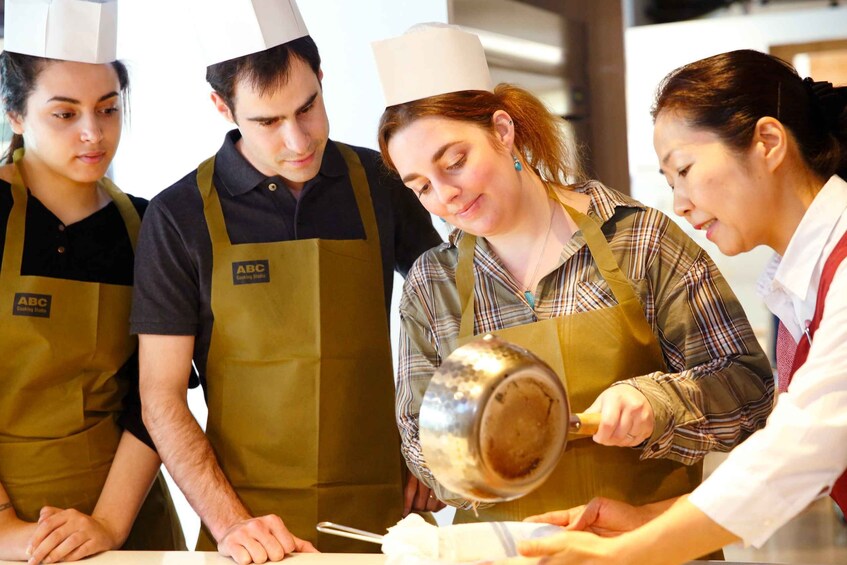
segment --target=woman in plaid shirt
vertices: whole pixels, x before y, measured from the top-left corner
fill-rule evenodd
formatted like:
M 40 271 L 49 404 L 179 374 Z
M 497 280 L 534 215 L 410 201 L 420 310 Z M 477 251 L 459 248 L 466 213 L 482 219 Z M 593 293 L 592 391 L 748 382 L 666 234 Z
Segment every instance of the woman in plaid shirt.
M 641 504 L 691 491 L 701 480 L 701 459 L 710 450 L 728 451 L 763 425 L 773 403 L 773 375 L 739 303 L 709 257 L 666 216 L 567 167 L 568 157 L 557 119 L 530 93 L 511 85 L 468 84 L 457 91 L 455 81 L 442 85 L 439 73 L 472 60 L 464 43 L 459 58 L 434 49 L 427 69 L 391 68 L 375 50 L 389 104 L 380 122 L 379 141 L 385 163 L 396 170 L 426 208 L 455 227 L 446 243 L 422 255 L 407 277 L 400 306 L 402 324 L 396 406 L 404 456 L 419 485 L 414 508 L 437 509 L 437 499 L 466 510 L 471 504 L 441 486 L 428 470 L 418 439 L 418 412 L 430 378 L 443 359 L 466 339 L 489 332 L 528 348 L 549 362 L 567 382 L 572 410 L 602 413 L 602 424 L 593 439 L 570 442 L 558 468 L 544 485 L 526 497 L 479 511 L 483 520 L 512 520 L 553 509 L 583 504 L 598 494 Z M 471 35 L 454 29 L 430 28 L 393 39 L 392 53 L 400 52 L 409 38 L 443 46 Z M 421 87 L 396 96 L 387 77 L 407 72 Z M 475 520 L 473 513 L 458 511 L 457 521 Z M 460 76 L 470 76 L 474 69 L 462 70 Z

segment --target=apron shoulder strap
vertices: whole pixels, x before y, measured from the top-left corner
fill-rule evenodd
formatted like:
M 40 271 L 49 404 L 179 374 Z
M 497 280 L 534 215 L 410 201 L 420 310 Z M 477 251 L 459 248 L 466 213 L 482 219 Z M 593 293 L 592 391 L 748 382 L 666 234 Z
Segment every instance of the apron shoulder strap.
M 3 259 L 0 268 L 0 279 L 3 285 L 10 289 L 10 277 L 19 277 L 21 270 L 25 231 L 26 216 L 28 196 L 23 179 L 20 162 L 24 154 L 24 148 L 18 148 L 13 154 L 14 169 L 12 173 L 11 189 L 13 204 L 7 220 Z
M 212 156 L 199 164 L 196 173 L 196 181 L 204 202 L 210 197 L 212 191 L 215 160 L 215 156 Z
M 458 258 L 455 275 L 460 304 L 462 308 L 459 335 L 460 341 L 474 336 L 474 272 L 473 267 L 477 237 L 464 231 L 458 243 Z
M 553 191 L 549 191 L 552 197 L 560 203 L 564 209 L 576 223 L 585 238 L 593 259 L 601 275 L 606 281 L 619 304 L 640 304 L 633 289 L 626 276 L 620 268 L 598 223 L 587 215 L 564 203 Z M 476 237 L 465 232 L 459 242 L 459 256 L 456 272 L 456 282 L 462 311 L 459 338 L 464 339 L 474 336 L 474 300 L 473 291 L 474 283 L 473 260 L 475 251 Z M 639 306 L 640 317 L 646 324 L 646 319 Z
M 126 226 L 133 250 L 135 249 L 141 221 L 138 213 L 128 196 L 119 189 L 112 180 L 104 176 L 97 184 L 103 189 L 115 204 Z M 18 225 L 19 221 L 25 221 L 27 194 L 21 168 L 21 161 L 25 152 L 25 148 L 18 148 L 13 155 L 15 166 L 12 179 L 13 213 L 19 204 L 23 214 L 10 214 L 9 222 L 15 221 L 14 232 L 7 226 L 7 232 L 23 234 L 24 230 L 23 224 Z
M 218 247 L 231 245 L 226 227 L 220 200 L 213 181 L 213 176 L 215 165 L 215 157 L 213 156 L 201 162 L 196 171 L 196 182 L 203 202 L 204 214 L 213 250 Z
M 619 304 L 633 300 L 637 300 L 635 293 L 626 276 L 621 270 L 599 225 L 595 220 L 563 202 L 556 195 L 556 198 L 577 225 L 585 238 L 593 259 L 601 274 L 609 286 Z
M 845 232 L 825 262 L 817 291 L 815 310 L 808 327 L 809 339 L 801 339 L 797 346 L 795 355 L 787 382 L 790 383 L 794 374 L 807 360 L 810 349 L 810 342 L 817 330 L 823 317 L 825 301 L 833 279 L 840 265 L 847 257 L 847 232 Z
M 21 162 L 25 152 L 25 148 L 21 147 L 13 151 L 13 159 L 14 167 L 12 173 L 12 187 L 16 186 L 25 187 L 25 183 L 23 177 Z
M 366 240 L 370 243 L 379 244 L 379 237 L 377 223 L 365 170 L 358 155 L 350 146 L 342 143 L 329 141 L 328 143 L 334 143 L 341 153 L 348 168 L 348 174 L 350 179 L 365 232 Z
M 139 233 L 141 221 L 140 217 L 138 213 L 127 194 L 120 190 L 110 178 L 103 177 L 98 183 L 106 192 L 115 204 L 126 226 L 133 250 L 135 250 Z

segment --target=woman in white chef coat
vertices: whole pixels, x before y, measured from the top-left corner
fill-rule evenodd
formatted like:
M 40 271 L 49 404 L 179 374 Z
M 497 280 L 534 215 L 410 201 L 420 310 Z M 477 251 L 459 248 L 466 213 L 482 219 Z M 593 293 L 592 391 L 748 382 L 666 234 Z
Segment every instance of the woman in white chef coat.
M 727 460 L 689 496 L 637 508 L 610 500 L 594 499 L 586 506 L 531 518 L 561 524 L 573 531 L 520 547 L 526 556 L 549 556 L 544 563 L 680 563 L 738 540 L 757 547 L 817 498 L 830 495 L 843 510 L 847 505 L 847 262 L 847 131 L 847 88 L 800 78 L 789 64 L 761 52 L 741 50 L 706 58 L 674 70 L 660 85 L 654 110 L 654 143 L 661 168 L 673 191 L 675 212 L 699 229 L 725 254 L 734 255 L 765 244 L 777 253 L 759 282 L 766 305 L 781 321 L 777 340 L 778 400 L 766 426 L 733 451 Z
M 6 0 L 6 49 L 0 56 L 0 83 L 5 111 L 15 135 L 5 164 L 0 167 L 0 448 L 0 559 L 40 562 L 75 560 L 109 549 L 184 549 L 181 530 L 159 469 L 160 461 L 141 421 L 137 387 L 137 347 L 128 327 L 135 239 L 146 201 L 126 196 L 104 176 L 118 146 L 122 125 L 122 105 L 128 81 L 127 70 L 115 57 L 116 3 L 72 0 L 43 5 L 45 11 L 33 10 L 34 4 Z M 64 30 L 75 30 L 72 37 L 63 35 Z

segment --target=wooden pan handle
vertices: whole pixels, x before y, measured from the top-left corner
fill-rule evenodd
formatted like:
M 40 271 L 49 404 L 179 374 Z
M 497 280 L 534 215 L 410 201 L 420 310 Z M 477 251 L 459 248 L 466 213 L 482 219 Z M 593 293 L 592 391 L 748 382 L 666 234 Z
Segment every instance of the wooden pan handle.
M 601 413 L 592 413 L 572 414 L 570 419 L 569 432 L 570 435 L 581 436 L 591 436 L 597 433 L 601 420 Z

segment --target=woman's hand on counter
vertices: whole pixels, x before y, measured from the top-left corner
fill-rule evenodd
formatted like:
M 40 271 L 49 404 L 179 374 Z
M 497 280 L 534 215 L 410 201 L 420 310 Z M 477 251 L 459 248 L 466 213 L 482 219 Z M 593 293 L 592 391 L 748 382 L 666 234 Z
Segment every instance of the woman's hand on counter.
M 597 496 L 585 505 L 565 510 L 555 511 L 529 517 L 524 520 L 530 522 L 548 523 L 564 527 L 569 530 L 586 531 L 605 537 L 613 537 L 632 530 L 644 524 L 654 517 L 659 510 L 654 511 L 652 507 L 637 507 L 621 502 Z
M 582 507 L 530 517 L 527 521 L 552 523 L 571 530 L 543 538 L 521 542 L 517 549 L 523 557 L 502 561 L 497 565 L 514 565 L 536 563 L 567 565 L 621 565 L 647 563 L 682 563 L 739 539 L 712 521 L 682 496 L 638 507 L 603 498 L 596 498 Z M 674 529 L 669 536 L 665 529 Z
M 40 563 L 55 563 L 61 561 L 75 561 L 107 550 L 120 548 L 118 537 L 105 522 L 76 510 L 45 506 L 40 513 L 38 525 L 30 541 L 28 552 L 30 565 L 36 565 Z
M 0 512 L 0 560 L 25 561 L 29 557 L 26 552 L 29 541 L 37 526 L 36 523 L 20 520 L 11 506 L 6 505 L 10 503 L 2 503 L 0 507 L 4 507 Z
M 621 565 L 625 563 L 634 563 L 623 556 L 616 538 L 603 538 L 591 533 L 571 531 L 553 535 L 535 540 L 522 541 L 517 548 L 523 557 L 497 561 L 495 565 L 525 565 L 537 563 L 548 565 Z
M 266 515 L 241 521 L 231 526 L 224 534 L 218 544 L 218 550 L 220 554 L 231 558 L 240 565 L 246 565 L 250 563 L 262 564 L 268 561 L 280 561 L 287 555 L 295 552 L 304 553 L 318 553 L 311 543 L 294 536 L 288 531 L 280 517 L 275 515 Z

